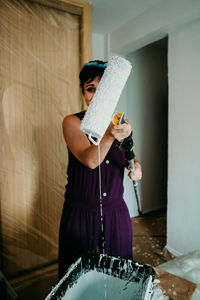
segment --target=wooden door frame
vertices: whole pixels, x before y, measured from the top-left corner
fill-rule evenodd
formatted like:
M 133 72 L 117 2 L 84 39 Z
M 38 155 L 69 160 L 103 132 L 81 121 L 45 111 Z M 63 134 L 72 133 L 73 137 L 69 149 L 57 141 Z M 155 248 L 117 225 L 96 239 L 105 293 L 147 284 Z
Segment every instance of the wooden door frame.
M 29 2 L 33 2 L 38 3 L 45 6 L 62 10 L 72 14 L 78 15 L 80 18 L 80 48 L 81 46 L 80 53 L 80 63 L 81 65 L 86 62 L 92 59 L 92 7 L 90 3 L 83 0 L 28 0 Z

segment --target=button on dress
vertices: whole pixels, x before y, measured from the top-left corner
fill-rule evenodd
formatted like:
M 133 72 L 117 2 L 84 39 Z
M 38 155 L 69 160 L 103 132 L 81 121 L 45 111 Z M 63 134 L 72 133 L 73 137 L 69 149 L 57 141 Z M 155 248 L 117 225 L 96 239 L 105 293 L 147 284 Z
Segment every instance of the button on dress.
M 63 276 L 70 265 L 74 262 L 83 254 L 88 251 L 96 250 L 98 246 L 101 250 L 101 232 L 100 209 L 99 169 L 99 167 L 91 169 L 83 165 L 68 149 L 69 157 L 69 161 L 67 173 L 68 177 L 68 182 L 66 186 L 65 199 L 60 225 L 59 240 L 59 278 Z M 103 220 L 105 243 L 105 253 L 112 256 L 118 256 L 125 258 L 132 259 L 132 226 L 130 217 L 127 206 L 123 198 L 124 189 L 123 185 L 123 181 L 125 162 L 125 151 L 118 148 L 119 141 L 115 140 L 100 166 L 101 170 L 101 182 L 103 213 Z M 86 112 L 79 112 L 76 116 L 81 120 Z

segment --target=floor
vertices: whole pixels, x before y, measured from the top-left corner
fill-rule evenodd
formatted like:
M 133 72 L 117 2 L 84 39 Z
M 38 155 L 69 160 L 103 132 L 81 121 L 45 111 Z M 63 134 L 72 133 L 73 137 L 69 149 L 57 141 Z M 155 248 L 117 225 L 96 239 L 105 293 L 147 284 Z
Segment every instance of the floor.
M 165 249 L 166 241 L 166 210 L 161 210 L 138 217 L 132 218 L 133 236 L 133 260 L 145 264 L 149 264 L 157 269 L 161 270 L 160 272 L 165 271 L 172 275 L 172 278 L 165 273 L 164 276 L 167 281 L 165 284 L 167 295 L 170 297 L 167 299 L 181 300 L 185 299 L 198 300 L 200 299 L 200 251 L 194 251 L 178 257 L 175 257 Z M 187 281 L 179 280 L 179 279 L 183 278 L 197 284 L 198 288 L 194 292 L 194 288 Z M 173 274 L 179 277 L 173 277 Z
M 133 260 L 145 264 L 149 264 L 162 272 L 166 271 L 172 274 L 166 278 L 166 273 L 160 275 L 160 283 L 162 278 L 164 282 L 163 286 L 167 293 L 164 295 L 168 295 L 170 300 L 200 300 L 200 252 L 190 253 L 182 257 L 175 258 L 164 248 L 166 244 L 166 210 L 161 210 L 138 217 L 132 218 L 133 232 Z M 43 274 L 36 274 L 32 277 L 39 279 L 35 282 L 31 278 L 27 277 L 27 286 L 24 286 L 24 280 L 22 281 L 23 286 L 19 284 L 17 285 L 13 283 L 13 287 L 15 287 L 16 291 L 21 297 L 21 299 L 44 299 L 44 297 L 54 284 L 51 282 L 56 282 L 57 278 L 57 266 L 52 266 Z M 189 288 L 191 291 L 191 286 L 186 283 L 185 281 L 183 289 L 183 281 L 179 281 L 178 277 L 173 277 L 172 273 L 186 279 L 198 283 L 199 287 L 192 296 L 189 296 Z M 30 295 L 30 289 L 29 284 L 34 288 Z M 181 291 L 177 290 L 176 287 L 181 287 Z M 158 299 L 164 299 L 163 297 Z
M 195 283 L 199 286 L 198 287 L 192 295 L 191 300 L 199 300 L 200 298 L 200 250 L 196 250 L 198 251 L 193 251 L 181 256 L 175 258 L 174 260 L 166 262 L 166 263 L 159 265 L 159 269 L 163 270 Z
M 175 257 L 171 254 L 164 248 L 166 244 L 166 210 L 162 210 L 154 212 L 138 217 L 132 218 L 133 238 L 133 260 L 140 262 L 144 264 L 149 264 L 155 267 L 161 264 L 174 258 Z

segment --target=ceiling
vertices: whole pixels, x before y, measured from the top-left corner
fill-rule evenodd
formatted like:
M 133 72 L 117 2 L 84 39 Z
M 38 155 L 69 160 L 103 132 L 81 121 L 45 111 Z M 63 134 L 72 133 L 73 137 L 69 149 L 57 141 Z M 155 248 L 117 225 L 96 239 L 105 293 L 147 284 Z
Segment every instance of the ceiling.
M 163 0 L 90 0 L 93 8 L 93 32 L 103 34 L 113 31 L 120 27 L 132 19 L 143 13 L 145 11 L 151 9 L 154 5 Z

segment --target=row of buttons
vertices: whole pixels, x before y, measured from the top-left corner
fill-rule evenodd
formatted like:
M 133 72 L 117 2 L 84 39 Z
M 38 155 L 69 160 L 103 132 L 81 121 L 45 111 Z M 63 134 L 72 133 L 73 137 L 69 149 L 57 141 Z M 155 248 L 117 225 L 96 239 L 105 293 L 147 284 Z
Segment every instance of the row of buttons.
M 106 160 L 105 163 L 108 164 L 109 164 L 109 160 Z M 106 195 L 107 197 L 107 193 L 103 193 L 104 198 Z

